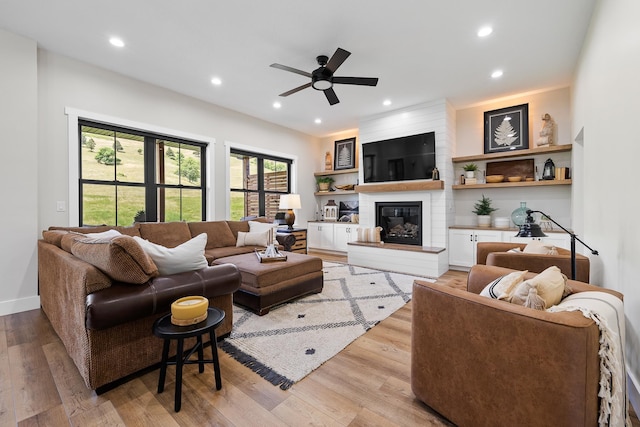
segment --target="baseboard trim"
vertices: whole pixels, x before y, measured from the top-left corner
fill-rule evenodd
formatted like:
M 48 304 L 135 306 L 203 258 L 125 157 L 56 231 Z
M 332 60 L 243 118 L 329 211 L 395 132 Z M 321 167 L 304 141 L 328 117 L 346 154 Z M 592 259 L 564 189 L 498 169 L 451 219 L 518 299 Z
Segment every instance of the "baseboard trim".
M 633 374 L 629 373 L 628 366 L 627 368 L 627 389 L 629 401 L 635 412 L 635 413 L 640 415 L 640 382 Z
M 12 300 L 0 301 L 0 316 L 8 315 L 22 312 L 41 308 L 40 307 L 40 300 L 39 296 L 33 296 L 31 297 L 21 298 Z

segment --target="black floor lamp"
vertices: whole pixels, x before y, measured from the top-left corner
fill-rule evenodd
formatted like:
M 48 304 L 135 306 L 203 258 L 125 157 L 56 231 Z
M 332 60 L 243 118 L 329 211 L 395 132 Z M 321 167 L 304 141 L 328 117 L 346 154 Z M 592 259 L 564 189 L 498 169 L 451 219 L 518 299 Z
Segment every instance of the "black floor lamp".
M 594 250 L 576 236 L 576 234 L 568 230 L 554 220 L 548 215 L 541 211 L 535 210 L 526 210 L 527 216 L 524 224 L 520 226 L 520 229 L 516 237 L 546 237 L 547 235 L 543 233 L 539 225 L 535 223 L 532 214 L 535 213 L 539 213 L 545 216 L 550 221 L 555 224 L 571 236 L 571 279 L 575 281 L 576 273 L 576 240 L 590 250 L 593 255 L 599 255 L 598 251 Z

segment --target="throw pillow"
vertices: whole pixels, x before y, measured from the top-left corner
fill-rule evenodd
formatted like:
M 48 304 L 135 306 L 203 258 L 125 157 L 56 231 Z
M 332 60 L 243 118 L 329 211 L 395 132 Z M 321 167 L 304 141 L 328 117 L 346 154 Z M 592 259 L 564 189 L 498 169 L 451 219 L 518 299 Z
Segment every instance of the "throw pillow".
M 102 232 L 92 233 L 86 233 L 85 236 L 90 238 L 99 239 L 109 239 L 122 235 L 120 232 L 114 229 L 113 229 Z
M 158 275 L 158 269 L 155 264 L 132 237 L 123 235 L 108 238 L 97 238 L 76 236 L 71 242 L 71 253 L 80 259 L 95 266 L 112 279 L 120 282 L 136 284 L 146 283 L 152 278 Z
M 263 232 L 238 232 L 238 238 L 236 243 L 236 247 L 249 246 L 262 246 L 266 247 L 268 244 L 269 235 L 269 231 L 265 231 Z
M 48 243 L 52 244 L 60 248 L 62 248 L 61 243 L 64 236 L 69 233 L 68 231 L 58 230 L 44 230 L 42 233 L 44 241 Z
M 542 310 L 557 304 L 561 301 L 566 286 L 567 278 L 560 270 L 557 266 L 551 266 L 536 276 L 521 283 L 515 288 L 510 300 L 511 303 L 522 305 L 532 308 L 536 308 Z
M 272 234 L 273 244 L 278 244 L 276 237 L 277 230 L 278 224 L 260 222 L 258 221 L 249 221 L 249 228 L 250 226 L 249 233 L 258 233 L 272 230 Z
M 157 265 L 160 275 L 168 275 L 197 270 L 208 266 L 204 253 L 207 241 L 207 233 L 201 233 L 195 237 L 173 248 L 169 248 L 149 241 L 139 237 L 133 237 Z
M 370 228 L 364 227 L 359 227 L 357 230 L 357 240 L 360 242 L 364 242 L 379 243 L 381 240 L 380 234 L 382 227 L 379 226 Z
M 541 241 L 535 240 L 527 244 L 523 250 L 523 253 L 535 254 L 550 255 L 557 255 L 558 253 L 556 248 L 552 245 L 546 244 Z
M 488 284 L 480 293 L 481 296 L 502 300 L 509 300 L 516 286 L 524 280 L 524 276 L 529 272 L 526 270 L 524 271 L 516 271 L 500 277 Z
M 192 222 L 188 223 L 189 228 L 192 236 L 197 236 L 198 234 L 205 233 L 207 234 L 207 242 L 206 249 L 212 249 L 230 246 L 234 246 L 236 242 L 236 238 L 233 234 L 231 229 L 226 221 L 209 221 L 207 222 Z

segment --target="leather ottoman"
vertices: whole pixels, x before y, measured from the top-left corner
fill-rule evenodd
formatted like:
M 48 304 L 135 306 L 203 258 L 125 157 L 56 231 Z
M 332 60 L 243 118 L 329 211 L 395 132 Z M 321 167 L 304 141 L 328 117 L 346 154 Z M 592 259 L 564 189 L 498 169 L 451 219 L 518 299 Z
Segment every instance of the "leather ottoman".
M 287 252 L 287 261 L 261 263 L 253 252 L 252 253 L 230 256 L 217 259 L 212 263 L 217 264 L 231 263 L 237 267 L 241 275 L 241 286 L 233 295 L 233 301 L 248 308 L 260 315 L 267 314 L 272 307 L 305 295 L 322 292 L 323 286 L 322 258 L 301 254 Z

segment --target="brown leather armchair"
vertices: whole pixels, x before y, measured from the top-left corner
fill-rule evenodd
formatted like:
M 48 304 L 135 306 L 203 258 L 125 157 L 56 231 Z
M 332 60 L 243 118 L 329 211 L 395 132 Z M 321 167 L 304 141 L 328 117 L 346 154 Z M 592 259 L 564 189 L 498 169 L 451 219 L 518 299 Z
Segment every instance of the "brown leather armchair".
M 597 426 L 599 411 L 599 329 L 595 323 L 578 312 L 549 313 L 477 295 L 489 282 L 514 270 L 492 266 L 476 265 L 470 270 L 466 291 L 424 281 L 416 280 L 413 285 L 411 367 L 411 386 L 416 397 L 458 426 Z M 570 280 L 569 284 L 574 292 L 593 291 L 608 292 L 622 299 L 622 295 L 617 292 Z
M 571 251 L 557 247 L 558 255 L 547 255 L 523 253 L 517 253 L 507 252 L 511 249 L 516 248 L 524 249 L 527 244 L 521 243 L 495 242 L 478 242 L 476 253 L 477 264 L 481 264 L 497 266 L 521 271 L 526 270 L 538 273 L 553 265 L 557 266 L 567 277 L 571 278 Z M 590 264 L 589 258 L 576 253 L 576 280 L 589 284 Z

